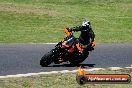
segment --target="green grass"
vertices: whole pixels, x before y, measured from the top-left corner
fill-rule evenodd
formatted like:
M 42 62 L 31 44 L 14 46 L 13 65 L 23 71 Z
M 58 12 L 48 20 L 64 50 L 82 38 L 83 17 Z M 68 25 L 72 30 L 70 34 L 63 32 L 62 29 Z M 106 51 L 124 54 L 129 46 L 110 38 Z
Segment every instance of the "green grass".
M 99 43 L 132 43 L 132 10 L 131 12 L 132 6 L 132 0 L 0 0 L 0 43 L 41 43 L 52 42 L 56 42 L 60 41 L 60 39 L 64 37 L 63 29 L 66 27 L 72 27 L 81 25 L 82 20 L 85 18 L 90 19 L 93 29 L 96 35 L 96 41 Z
M 132 82 L 128 84 L 91 84 L 79 85 L 76 81 L 76 74 L 74 73 L 61 73 L 57 74 L 41 75 L 28 77 L 18 78 L 12 78 L 0 79 L 0 88 L 131 88 L 132 86 Z M 97 71 L 87 72 L 87 74 L 125 74 L 123 73 L 127 74 L 130 74 L 132 77 L 132 70 L 128 69 L 124 70 L 113 71 L 109 70 L 103 70 Z

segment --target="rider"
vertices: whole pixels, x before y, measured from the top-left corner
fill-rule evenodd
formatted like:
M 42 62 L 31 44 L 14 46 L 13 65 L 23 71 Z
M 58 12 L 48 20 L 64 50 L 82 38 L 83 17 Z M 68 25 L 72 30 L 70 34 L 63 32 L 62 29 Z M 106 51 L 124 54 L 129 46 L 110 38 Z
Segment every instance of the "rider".
M 78 31 L 76 32 L 81 31 L 80 37 L 79 38 L 79 42 L 81 42 L 76 44 L 76 45 L 79 51 L 82 52 L 85 48 L 89 48 L 90 51 L 94 49 L 93 47 L 94 47 L 96 43 L 94 39 L 95 37 L 95 35 L 91 27 L 91 25 L 89 21 L 85 20 L 82 22 L 82 26 L 75 27 L 71 28 L 66 28 L 65 31 L 66 29 L 69 33 L 73 31 L 75 32 Z

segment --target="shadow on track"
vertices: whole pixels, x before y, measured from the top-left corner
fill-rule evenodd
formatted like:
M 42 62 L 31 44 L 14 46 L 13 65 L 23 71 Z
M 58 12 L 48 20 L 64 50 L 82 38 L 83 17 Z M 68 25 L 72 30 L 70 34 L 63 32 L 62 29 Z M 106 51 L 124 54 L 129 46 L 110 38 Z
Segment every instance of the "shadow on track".
M 88 67 L 94 67 L 96 65 L 94 64 L 80 64 L 76 66 L 71 64 L 54 64 L 56 65 L 51 65 L 47 67 L 77 67 L 82 66 L 83 68 Z

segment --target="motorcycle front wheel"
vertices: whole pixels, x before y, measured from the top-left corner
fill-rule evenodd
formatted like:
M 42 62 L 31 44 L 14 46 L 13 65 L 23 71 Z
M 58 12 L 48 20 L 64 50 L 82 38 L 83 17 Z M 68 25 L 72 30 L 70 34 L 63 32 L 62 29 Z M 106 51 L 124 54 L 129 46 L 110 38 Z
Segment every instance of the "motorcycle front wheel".
M 52 56 L 53 54 L 51 50 L 50 52 L 49 52 L 42 57 L 40 61 L 40 65 L 43 67 L 47 67 L 49 65 L 53 62 L 52 60 Z

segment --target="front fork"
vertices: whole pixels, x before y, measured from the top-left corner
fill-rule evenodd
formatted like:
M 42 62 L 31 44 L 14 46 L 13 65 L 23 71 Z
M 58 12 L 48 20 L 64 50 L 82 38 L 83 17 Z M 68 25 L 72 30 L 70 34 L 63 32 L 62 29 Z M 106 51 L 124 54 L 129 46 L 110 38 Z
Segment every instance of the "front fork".
M 59 64 L 66 61 L 65 56 L 66 58 L 67 51 L 66 50 L 61 48 L 62 47 L 55 47 L 57 48 L 53 49 L 53 52 L 52 50 L 54 57 L 53 55 L 54 61 L 53 59 L 54 63 Z

